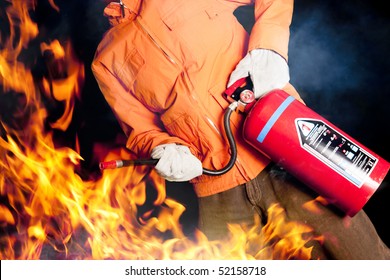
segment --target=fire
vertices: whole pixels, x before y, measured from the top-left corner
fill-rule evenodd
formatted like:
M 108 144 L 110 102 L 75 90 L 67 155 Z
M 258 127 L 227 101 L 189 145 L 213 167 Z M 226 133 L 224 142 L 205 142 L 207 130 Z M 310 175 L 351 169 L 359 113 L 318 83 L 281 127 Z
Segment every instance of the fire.
M 55 129 L 66 130 L 71 122 L 76 98 L 80 98 L 81 89 L 85 74 L 83 65 L 77 62 L 70 41 L 66 42 L 66 49 L 64 49 L 58 40 L 55 40 L 49 44 L 43 43 L 42 42 L 41 47 L 42 54 L 47 58 L 47 64 L 49 72 L 49 77 L 43 79 L 42 84 L 44 93 L 50 98 L 51 94 L 56 101 L 65 102 L 65 107 L 64 112 L 60 118 L 56 122 L 51 124 L 51 127 Z
M 311 239 L 303 237 L 312 229 L 295 222 L 287 221 L 285 213 L 278 204 L 269 208 L 269 223 L 262 228 L 258 222 L 253 228 L 244 228 L 238 225 L 229 225 L 230 235 L 227 240 L 209 241 L 201 231 L 196 231 L 193 238 L 189 238 L 184 233 L 179 220 L 186 207 L 166 195 L 164 181 L 149 167 L 126 168 L 106 171 L 98 177 L 80 175 L 80 163 L 83 159 L 75 147 L 58 144 L 53 136 L 56 130 L 66 131 L 72 120 L 75 103 L 80 97 L 84 80 L 84 64 L 74 56 L 71 40 L 42 42 L 40 46 L 41 56 L 48 70 L 46 75 L 40 79 L 34 78 L 31 69 L 19 58 L 39 32 L 37 25 L 28 17 L 36 2 L 32 1 L 11 1 L 6 11 L 10 25 L 9 37 L 0 52 L 0 81 L 3 91 L 0 98 L 12 104 L 7 108 L 11 112 L 0 111 L 0 221 L 2 228 L 0 239 L 0 259 L 45 259 L 49 258 L 64 259 L 310 259 L 311 249 L 304 246 Z M 99 160 L 109 160 L 115 158 L 132 158 L 124 148 L 110 149 L 100 148 Z M 159 211 L 138 212 L 139 207 L 145 204 L 150 188 L 157 194 L 153 201 L 153 207 Z M 53 120 L 46 104 L 62 104 L 62 114 Z M 55 10 L 59 10 L 53 1 L 49 2 Z

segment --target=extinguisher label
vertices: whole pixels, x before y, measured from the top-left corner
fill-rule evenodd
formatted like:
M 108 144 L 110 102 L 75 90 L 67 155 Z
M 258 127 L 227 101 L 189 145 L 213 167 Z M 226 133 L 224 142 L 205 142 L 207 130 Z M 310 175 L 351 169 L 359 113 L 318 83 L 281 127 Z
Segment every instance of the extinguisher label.
M 357 186 L 361 187 L 367 177 L 371 172 L 376 164 L 378 159 L 373 156 L 340 133 L 335 130 L 321 120 L 311 119 L 296 119 L 295 121 L 301 145 L 304 149 L 323 162 Z

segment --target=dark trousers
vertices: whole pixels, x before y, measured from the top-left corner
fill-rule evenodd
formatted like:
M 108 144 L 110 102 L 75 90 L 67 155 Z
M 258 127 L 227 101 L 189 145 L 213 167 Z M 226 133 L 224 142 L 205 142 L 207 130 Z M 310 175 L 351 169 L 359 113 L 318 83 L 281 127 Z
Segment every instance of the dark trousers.
M 221 193 L 199 199 L 199 227 L 210 240 L 227 238 L 227 223 L 251 226 L 254 224 L 254 217 L 258 215 L 262 225 L 266 225 L 268 218 L 267 209 L 276 204 L 284 209 L 287 221 L 296 221 L 312 228 L 313 237 L 322 237 L 322 240 L 313 240 L 310 244 L 313 248 L 312 259 L 340 259 L 355 260 L 359 259 L 368 260 L 390 259 L 390 251 L 380 238 L 370 220 L 363 210 L 358 213 L 353 217 L 349 217 L 330 205 L 326 205 L 315 200 L 319 196 L 276 165 L 270 165 L 254 179 L 247 183 Z

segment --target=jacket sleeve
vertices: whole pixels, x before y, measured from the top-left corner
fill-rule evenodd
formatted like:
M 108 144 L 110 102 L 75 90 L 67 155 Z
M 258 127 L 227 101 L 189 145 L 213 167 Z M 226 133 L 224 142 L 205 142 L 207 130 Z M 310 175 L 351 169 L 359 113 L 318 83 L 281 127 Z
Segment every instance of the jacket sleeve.
M 288 60 L 288 47 L 290 35 L 290 26 L 292 21 L 294 0 L 255 0 L 255 22 L 250 35 L 249 46 L 249 51 L 258 48 L 273 50 Z M 292 85 L 289 83 L 282 89 L 304 104 L 304 102 L 300 95 Z
M 250 35 L 249 50 L 252 50 L 258 48 L 269 49 L 274 51 L 281 55 L 287 60 L 288 58 L 288 47 L 290 32 L 289 28 L 292 20 L 294 0 L 255 0 L 255 22 Z
M 151 150 L 158 145 L 168 143 L 175 143 L 188 145 L 179 138 L 170 136 L 164 129 L 157 114 L 149 110 L 126 89 L 122 85 L 120 80 L 100 61 L 95 60 L 92 64 L 92 70 L 100 89 L 127 137 L 129 137 L 125 146 L 139 157 L 150 157 Z

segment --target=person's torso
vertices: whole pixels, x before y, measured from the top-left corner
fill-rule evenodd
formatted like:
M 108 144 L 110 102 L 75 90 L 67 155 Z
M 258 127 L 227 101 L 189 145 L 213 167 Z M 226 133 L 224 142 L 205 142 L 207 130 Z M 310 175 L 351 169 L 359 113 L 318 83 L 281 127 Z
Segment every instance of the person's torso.
M 143 0 L 138 16 L 130 21 L 122 23 L 111 29 L 101 44 L 103 59 L 116 74 L 123 84 L 145 107 L 159 115 L 168 133 L 181 138 L 189 144 L 192 152 L 201 160 L 205 168 L 220 169 L 228 162 L 230 156 L 228 144 L 224 137 L 223 114 L 230 103 L 222 97 L 230 74 L 238 62 L 245 54 L 247 50 L 248 35 L 232 13 L 237 6 L 229 2 L 214 0 L 189 1 L 185 0 Z M 236 167 L 235 184 L 254 177 L 268 161 L 261 155 L 244 143 L 240 131 L 244 116 L 233 113 L 231 121 L 239 152 Z M 206 175 L 194 180 L 194 184 L 216 180 Z

